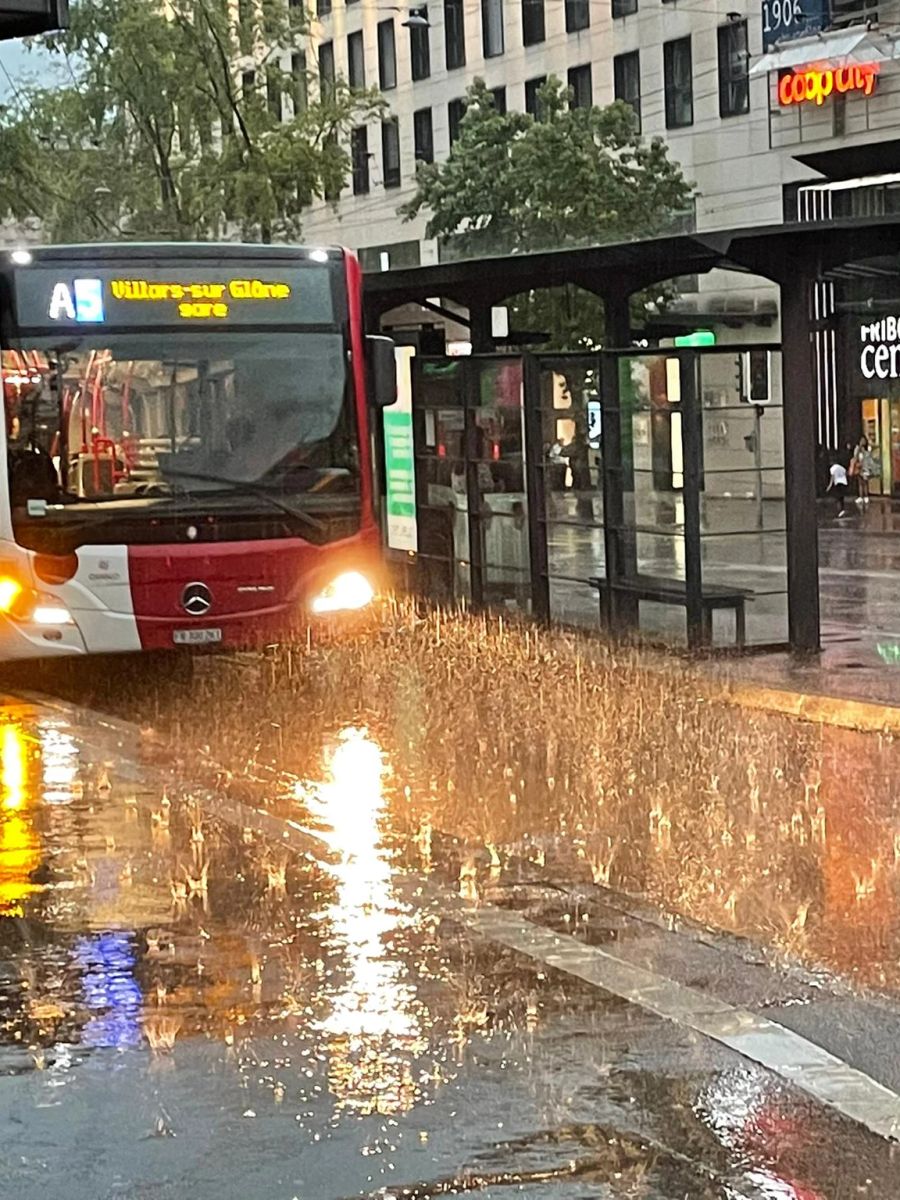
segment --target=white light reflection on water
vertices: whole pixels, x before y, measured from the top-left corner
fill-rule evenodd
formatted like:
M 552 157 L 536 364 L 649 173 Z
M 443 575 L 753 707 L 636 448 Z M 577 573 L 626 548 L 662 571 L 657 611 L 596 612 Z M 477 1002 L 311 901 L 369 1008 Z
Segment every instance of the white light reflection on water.
M 43 799 L 50 804 L 69 804 L 80 795 L 79 771 L 80 767 L 79 750 L 74 738 L 56 723 L 48 721 L 38 722 L 37 732 L 41 743 Z
M 328 947 L 342 957 L 325 989 L 332 1011 L 317 1027 L 328 1037 L 331 1086 L 341 1108 L 388 1114 L 409 1109 L 417 1095 L 408 1060 L 422 1048 L 421 1027 L 416 1012 L 416 992 L 406 978 L 405 967 L 389 946 L 393 936 L 412 922 L 408 908 L 394 893 L 389 851 L 383 844 L 380 823 L 385 807 L 383 784 L 386 767 L 381 749 L 365 729 L 345 728 L 326 754 L 327 780 L 308 788 L 305 799 L 312 813 L 325 827 L 322 835 L 339 858 L 333 869 L 337 890 L 320 916 L 332 928 Z

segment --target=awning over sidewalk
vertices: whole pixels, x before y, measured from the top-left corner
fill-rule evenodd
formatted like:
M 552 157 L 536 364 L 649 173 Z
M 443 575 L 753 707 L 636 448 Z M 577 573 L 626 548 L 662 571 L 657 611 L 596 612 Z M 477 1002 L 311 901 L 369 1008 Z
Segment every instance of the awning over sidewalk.
M 850 29 L 837 30 L 790 40 L 764 55 L 750 67 L 749 74 L 755 77 L 774 71 L 783 71 L 822 62 L 834 68 L 893 61 L 900 58 L 900 29 L 868 29 L 861 26 Z

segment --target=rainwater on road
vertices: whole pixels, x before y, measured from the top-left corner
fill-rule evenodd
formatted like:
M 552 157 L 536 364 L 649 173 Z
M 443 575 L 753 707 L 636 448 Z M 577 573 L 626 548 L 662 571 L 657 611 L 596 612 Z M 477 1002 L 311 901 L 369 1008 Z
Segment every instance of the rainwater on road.
M 547 1198 L 891 1198 L 900 1195 L 900 1154 L 884 1123 L 900 1102 L 897 889 L 900 831 L 895 795 L 900 753 L 888 736 L 864 735 L 709 704 L 676 666 L 652 669 L 637 655 L 471 617 L 420 616 L 403 608 L 360 628 L 258 656 L 206 659 L 187 679 L 170 663 L 121 661 L 55 681 L 77 703 L 9 701 L 0 718 L 0 1195 L 23 1200 L 211 1200 L 479 1195 Z

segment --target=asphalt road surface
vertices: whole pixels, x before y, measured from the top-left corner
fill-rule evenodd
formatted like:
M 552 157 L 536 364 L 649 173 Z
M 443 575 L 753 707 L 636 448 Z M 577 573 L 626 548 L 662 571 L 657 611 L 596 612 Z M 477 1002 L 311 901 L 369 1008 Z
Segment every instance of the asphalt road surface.
M 268 801 L 230 774 L 226 785 L 203 761 L 174 764 L 160 744 L 133 727 L 74 707 L 9 703 L 0 714 L 0 1195 L 21 1200 L 266 1200 L 521 1195 L 537 1200 L 755 1198 L 794 1200 L 900 1196 L 897 1016 L 889 1001 L 863 1000 L 832 975 L 768 961 L 749 941 L 713 936 L 574 877 L 541 852 L 474 869 L 455 837 L 403 827 L 385 801 L 390 764 L 382 744 L 362 726 L 345 726 L 315 750 L 306 778 L 270 783 Z

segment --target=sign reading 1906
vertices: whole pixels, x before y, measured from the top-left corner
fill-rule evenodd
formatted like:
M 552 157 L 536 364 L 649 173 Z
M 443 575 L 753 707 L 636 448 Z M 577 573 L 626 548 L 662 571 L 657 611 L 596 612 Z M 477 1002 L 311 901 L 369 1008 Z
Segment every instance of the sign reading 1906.
M 816 32 L 824 28 L 828 18 L 828 0 L 762 0 L 763 47 L 766 52 L 778 42 Z

